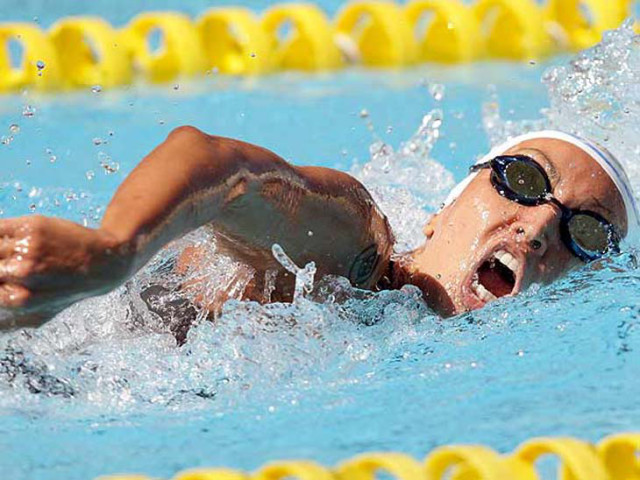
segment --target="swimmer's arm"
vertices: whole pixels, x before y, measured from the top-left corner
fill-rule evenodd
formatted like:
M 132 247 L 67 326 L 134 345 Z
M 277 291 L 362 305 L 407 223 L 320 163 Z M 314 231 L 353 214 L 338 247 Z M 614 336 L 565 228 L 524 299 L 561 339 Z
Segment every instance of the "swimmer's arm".
M 270 253 L 273 243 L 280 243 L 290 257 L 301 266 L 312 259 L 332 273 L 348 276 L 353 258 L 372 244 L 380 245 L 385 257 L 390 255 L 393 240 L 388 224 L 363 186 L 347 174 L 326 168 L 293 166 L 269 150 L 237 140 L 207 135 L 192 127 L 180 127 L 137 166 L 117 191 L 104 216 L 101 229 L 114 236 L 130 256 L 131 272 L 135 272 L 167 243 L 205 224 L 211 224 L 216 231 L 232 242 L 227 242 L 238 256 L 246 255 L 248 261 L 258 268 L 265 267 L 255 263 L 275 261 Z M 359 278 L 360 286 L 369 287 L 371 278 Z
M 211 224 L 246 251 L 266 252 L 274 242 L 281 243 L 287 253 L 301 265 L 312 257 L 330 266 L 333 273 L 346 275 L 353 266 L 348 264 L 362 249 L 373 243 L 382 245 L 384 256 L 390 255 L 392 238 L 387 224 L 362 186 L 348 175 L 327 169 L 310 167 L 293 167 L 269 150 L 231 139 L 209 136 L 192 127 L 182 127 L 175 130 L 131 172 L 117 191 L 107 209 L 99 229 L 89 229 L 65 220 L 34 216 L 0 220 L 0 305 L 9 308 L 9 323 L 0 321 L 0 327 L 36 325 L 80 299 L 108 292 L 128 279 L 167 243 L 205 224 Z M 363 285 L 374 280 L 372 271 L 363 281 Z

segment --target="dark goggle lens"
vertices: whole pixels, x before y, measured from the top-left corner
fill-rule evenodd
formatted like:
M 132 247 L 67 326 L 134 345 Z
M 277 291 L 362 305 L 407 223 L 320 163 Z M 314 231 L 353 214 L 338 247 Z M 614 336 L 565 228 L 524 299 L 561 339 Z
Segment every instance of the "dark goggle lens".
M 588 214 L 575 214 L 569 221 L 567 227 L 572 240 L 585 252 L 596 255 L 603 254 L 608 250 L 612 240 L 610 229 L 598 219 Z
M 514 193 L 528 199 L 534 200 L 544 198 L 547 194 L 547 181 L 543 173 L 532 164 L 522 161 L 514 161 L 505 166 L 504 176 L 508 186 Z

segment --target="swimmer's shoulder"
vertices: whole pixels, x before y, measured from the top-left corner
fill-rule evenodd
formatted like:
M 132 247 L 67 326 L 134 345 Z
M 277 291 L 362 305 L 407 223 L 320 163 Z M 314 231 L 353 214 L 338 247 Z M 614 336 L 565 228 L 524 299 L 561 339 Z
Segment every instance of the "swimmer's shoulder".
M 380 280 L 388 271 L 395 241 L 394 236 L 387 218 L 364 185 L 354 177 L 344 172 L 324 167 L 310 167 L 295 167 L 305 178 L 309 190 L 319 192 L 335 202 L 347 204 L 354 226 L 361 230 L 360 234 L 356 236 L 357 252 L 352 258 L 348 276 L 352 284 L 360 288 L 375 289 Z

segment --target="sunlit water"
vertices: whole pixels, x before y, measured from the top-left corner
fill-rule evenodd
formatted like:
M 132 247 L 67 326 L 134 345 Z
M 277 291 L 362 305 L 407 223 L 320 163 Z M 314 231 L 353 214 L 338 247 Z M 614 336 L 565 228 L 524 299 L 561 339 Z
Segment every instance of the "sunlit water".
M 420 456 L 440 443 L 481 442 L 503 451 L 534 435 L 571 435 L 593 440 L 612 432 L 637 428 L 640 422 L 638 371 L 640 367 L 640 274 L 629 252 L 588 266 L 550 287 L 535 286 L 516 298 L 505 298 L 479 311 L 444 320 L 431 313 L 414 287 L 376 294 L 354 290 L 342 279 L 315 279 L 311 292 L 303 288 L 295 303 L 263 306 L 231 300 L 215 323 L 206 320 L 200 311 L 184 345 L 179 348 L 167 325 L 141 301 L 140 294 L 149 284 L 161 284 L 168 293 L 152 301 L 168 303 L 198 292 L 180 292 L 170 261 L 185 245 L 198 244 L 209 249 L 204 287 L 213 295 L 222 289 L 238 298 L 252 271 L 216 253 L 213 233 L 204 228 L 169 246 L 132 280 L 112 294 L 77 304 L 40 329 L 0 335 L 0 465 L 4 479 L 86 479 L 100 474 L 127 471 L 167 476 L 184 467 L 218 465 L 250 469 L 276 458 L 304 457 L 330 463 L 367 450 L 397 450 Z M 638 125 L 638 42 L 624 29 L 612 36 L 600 49 L 576 60 L 563 62 L 539 81 L 544 69 L 537 65 L 483 65 L 445 69 L 427 67 L 403 73 L 348 72 L 327 77 L 282 76 L 253 82 L 215 78 L 163 87 L 138 87 L 120 92 L 84 92 L 57 98 L 23 95 L 1 100 L 3 183 L 1 191 L 3 217 L 33 212 L 63 216 L 95 226 L 113 190 L 135 163 L 177 125 L 190 123 L 212 133 L 239 137 L 272 148 L 294 163 L 327 165 L 350 171 L 368 186 L 389 217 L 398 238 L 398 251 L 423 242 L 421 227 L 476 156 L 506 136 L 548 124 L 590 134 L 621 152 L 635 182 L 640 181 L 634 125 Z

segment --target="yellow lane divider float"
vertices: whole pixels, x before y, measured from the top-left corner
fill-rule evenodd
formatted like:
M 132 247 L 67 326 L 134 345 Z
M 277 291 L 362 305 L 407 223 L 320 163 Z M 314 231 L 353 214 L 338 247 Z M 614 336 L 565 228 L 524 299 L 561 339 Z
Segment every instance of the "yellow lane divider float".
M 604 438 L 598 445 L 567 437 L 552 437 L 532 439 L 521 444 L 512 454 L 502 455 L 487 447 L 474 445 L 443 446 L 435 449 L 421 462 L 401 453 L 369 453 L 349 459 L 330 469 L 313 462 L 300 460 L 270 463 L 253 474 L 222 468 L 201 468 L 184 471 L 174 476 L 172 480 L 375 480 L 378 473 L 400 480 L 541 480 L 535 464 L 543 456 L 553 456 L 558 460 L 558 480 L 640 480 L 640 433 L 621 433 Z M 152 480 L 148 477 L 137 475 L 100 476 L 99 480 Z
M 273 67 L 278 70 L 291 70 L 314 71 L 331 70 L 341 66 L 340 53 L 333 41 L 333 31 L 329 21 L 324 12 L 314 5 L 308 4 L 284 4 L 275 6 L 266 11 L 262 21 L 262 25 L 270 40 L 273 54 Z
M 480 25 L 471 9 L 457 0 L 416 0 L 409 3 L 406 8 L 407 19 L 418 44 L 417 58 L 419 62 L 463 63 L 475 60 L 480 56 L 481 51 L 479 46 L 483 45 L 484 40 L 481 34 Z
M 197 28 L 203 51 L 206 71 L 216 71 L 223 74 L 240 75 L 251 75 L 262 74 L 270 70 L 270 59 L 272 48 L 267 34 L 261 26 L 259 20 L 250 10 L 242 8 L 211 9 L 198 19 Z
M 6 91 L 19 89 L 27 87 L 33 87 L 39 90 L 47 90 L 59 86 L 62 71 L 59 66 L 57 53 L 54 46 L 45 33 L 40 30 L 36 25 L 25 23 L 0 24 L 0 91 Z M 15 52 L 15 57 L 11 54 Z
M 204 57 L 197 31 L 188 16 L 172 12 L 159 12 L 157 13 L 144 13 L 134 18 L 121 34 L 121 39 L 123 46 L 130 54 L 135 66 L 146 77 L 153 82 L 164 82 L 174 80 L 178 75 L 192 76 L 204 71 Z M 151 45 L 154 38 L 159 42 L 157 46 Z
M 355 63 L 373 67 L 397 68 L 424 62 L 455 63 L 494 58 L 516 60 L 539 59 L 558 51 L 583 49 L 599 41 L 603 31 L 617 27 L 630 12 L 631 0 L 549 0 L 542 7 L 534 0 L 477 0 L 471 6 L 459 0 L 410 0 L 406 5 L 384 0 L 357 0 L 346 4 L 332 20 L 316 5 L 309 3 L 283 3 L 269 8 L 259 17 L 248 9 L 229 7 L 211 9 L 194 21 L 184 14 L 173 12 L 150 12 L 140 14 L 119 30 L 97 17 L 73 17 L 60 20 L 46 32 L 34 23 L 0 23 L 0 93 L 30 88 L 41 90 L 80 88 L 96 85 L 106 88 L 131 83 L 136 76 L 152 82 L 168 82 L 213 71 L 233 75 L 258 75 L 276 71 L 293 70 L 312 72 L 333 70 Z
M 336 30 L 339 35 L 349 38 L 357 45 L 357 51 L 364 65 L 379 67 L 400 67 L 414 63 L 416 58 L 416 43 L 408 21 L 402 8 L 394 3 L 381 1 L 376 2 L 364 1 L 356 1 L 346 6 L 338 15 L 336 22 Z
M 91 17 L 77 17 L 61 20 L 52 27 L 49 36 L 53 46 L 57 52 L 65 52 L 57 56 L 62 73 L 62 80 L 65 87 L 85 87 L 101 84 L 104 88 L 129 83 L 132 78 L 132 67 L 125 49 L 119 45 L 120 40 L 116 31 L 110 24 L 99 18 Z

